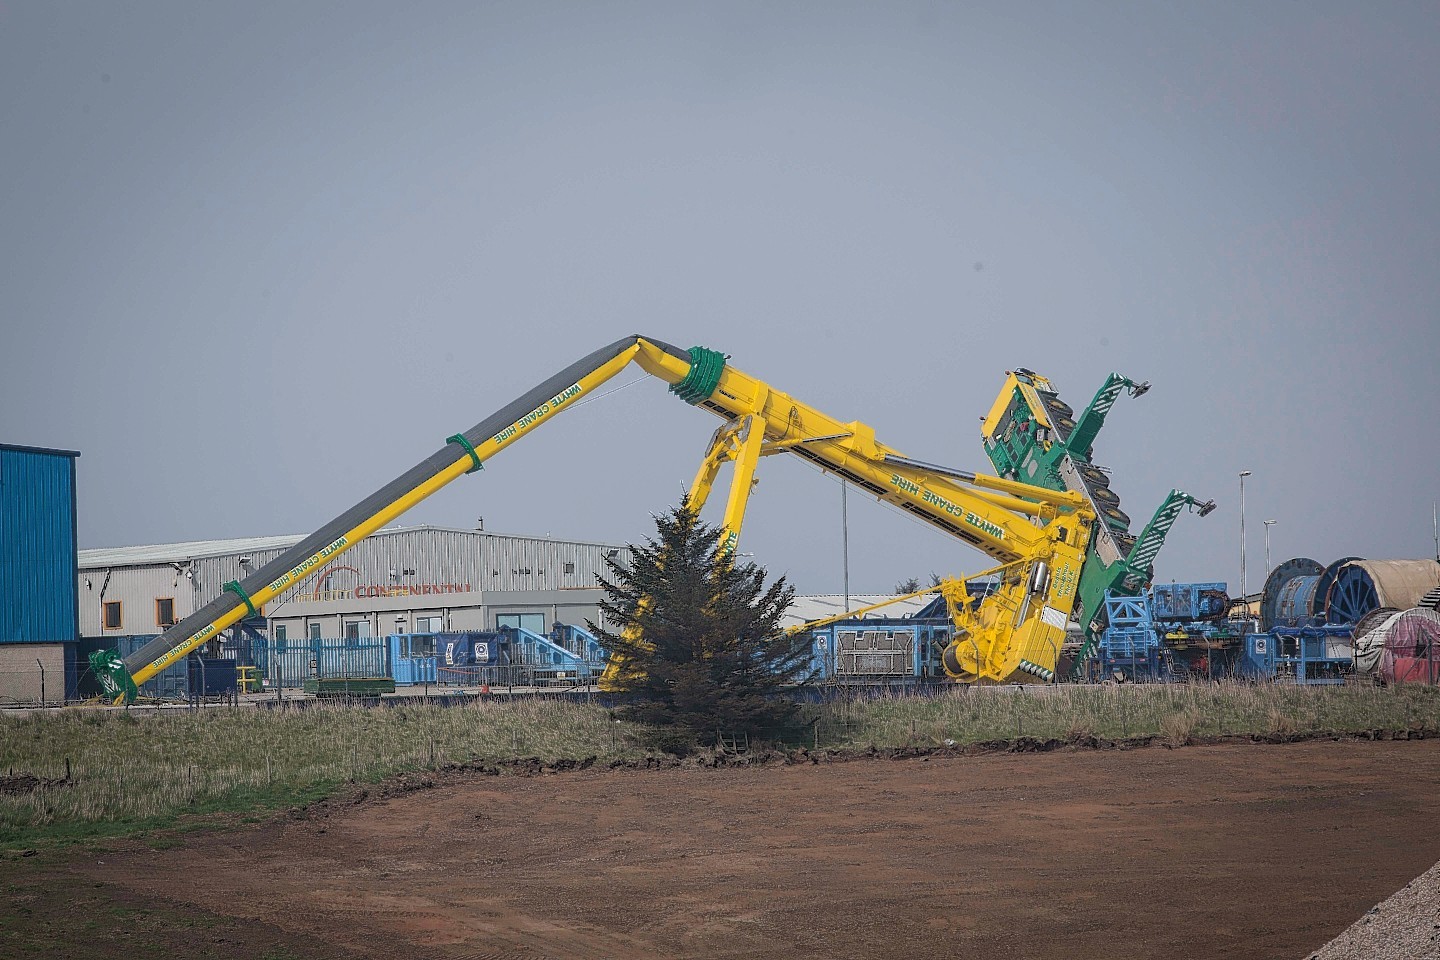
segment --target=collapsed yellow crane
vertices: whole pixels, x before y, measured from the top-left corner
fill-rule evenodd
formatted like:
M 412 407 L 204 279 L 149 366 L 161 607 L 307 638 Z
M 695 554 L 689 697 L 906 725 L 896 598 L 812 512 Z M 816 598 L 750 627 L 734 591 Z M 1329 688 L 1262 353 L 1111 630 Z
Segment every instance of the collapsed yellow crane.
M 124 659 L 115 650 L 93 653 L 90 664 L 109 696 L 132 700 L 141 684 L 301 582 L 306 577 L 453 480 L 481 469 L 492 457 L 593 393 L 632 362 L 666 383 L 682 400 L 716 414 L 726 421 L 715 432 L 689 493 L 695 510 L 704 506 L 726 461 L 734 467 L 720 531 L 724 551 L 735 550 L 759 458 L 780 453 L 797 455 L 989 554 L 999 565 L 970 577 L 994 576 L 997 587 L 984 598 L 971 597 L 964 580 L 947 580 L 941 585 L 956 630 L 941 659 L 948 674 L 958 681 L 1004 681 L 1022 673 L 1052 679 L 1096 516 L 1082 496 L 916 461 L 877 441 L 874 429 L 860 422 L 841 422 L 728 365 L 723 355 L 699 346 L 686 352 L 660 341 L 633 335 L 602 348 L 561 371 L 465 432 L 450 436 L 439 450 L 243 580 L 227 583 L 219 596 Z

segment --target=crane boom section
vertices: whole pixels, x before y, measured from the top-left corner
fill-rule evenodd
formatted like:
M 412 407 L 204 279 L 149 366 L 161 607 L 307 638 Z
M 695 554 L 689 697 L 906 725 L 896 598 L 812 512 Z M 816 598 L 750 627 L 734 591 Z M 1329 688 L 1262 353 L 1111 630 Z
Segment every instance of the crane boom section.
M 627 337 L 593 353 L 536 386 L 467 431 L 447 438 L 445 446 L 241 581 L 230 583 L 216 598 L 122 660 L 106 651 L 92 656 L 92 666 L 109 695 L 133 699 L 135 688 L 311 575 L 327 563 L 461 475 L 478 470 L 484 462 L 553 417 L 574 406 L 630 363 L 639 350 L 640 337 Z M 685 352 L 659 341 L 646 341 L 652 350 L 686 356 Z
M 486 461 L 585 398 L 634 360 L 684 399 L 725 418 L 695 482 L 703 500 L 721 462 L 733 459 L 736 468 L 722 529 L 727 550 L 737 541 L 758 457 L 785 452 L 802 457 L 1001 560 L 1002 588 L 975 614 L 974 605 L 960 604 L 967 615 L 956 614 L 957 630 L 966 630 L 974 656 L 948 650 L 945 661 L 955 677 L 1000 679 L 1033 660 L 1055 663 L 1037 644 L 1040 638 L 1057 653 L 1094 516 L 1078 494 L 1041 490 L 1015 481 L 951 471 L 910 460 L 875 439 L 874 429 L 860 422 L 843 423 L 725 364 L 720 355 L 699 347 L 686 352 L 664 342 L 633 336 L 618 341 L 574 363 L 463 433 L 450 436 L 439 450 L 244 579 L 226 584 L 219 596 L 122 660 L 110 650 L 92 656 L 92 665 L 109 695 L 132 699 L 137 686 L 288 591 L 359 542 L 458 477 L 481 469 Z
M 1067 491 L 1050 491 L 996 477 L 969 475 L 969 483 L 1012 495 L 1003 498 L 981 493 L 932 468 L 900 456 L 898 451 L 876 440 L 874 428 L 860 422 L 842 422 L 726 364 L 712 393 L 696 404 L 731 422 L 752 416 L 764 424 L 765 443 L 759 454 L 787 452 L 806 459 L 983 551 L 1006 563 L 1030 557 L 1054 536 L 1031 522 L 1030 517 L 1048 520 L 1082 508 L 1082 498 Z M 666 352 L 647 349 L 643 343 L 637 362 L 648 372 L 675 385 L 688 374 L 691 365 Z

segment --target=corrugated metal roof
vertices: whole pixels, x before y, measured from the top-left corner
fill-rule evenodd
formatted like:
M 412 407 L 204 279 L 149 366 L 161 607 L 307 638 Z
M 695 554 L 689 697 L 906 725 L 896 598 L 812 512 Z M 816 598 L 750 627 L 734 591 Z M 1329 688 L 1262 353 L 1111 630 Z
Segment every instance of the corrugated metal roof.
M 226 556 L 239 553 L 287 549 L 304 539 L 303 535 L 279 536 L 193 541 L 166 544 L 84 549 L 79 551 L 78 563 L 79 569 L 89 569 L 183 562 L 194 559 Z M 417 531 L 438 531 L 471 534 L 478 537 L 493 537 L 502 539 L 569 543 L 612 548 L 620 545 L 540 536 L 515 535 L 423 524 L 409 527 L 388 527 L 376 532 L 371 538 Z
M 22 453 L 31 453 L 61 456 L 76 458 L 82 455 L 78 451 L 4 443 L 0 443 L 0 450 L 4 450 Z
M 795 596 L 782 621 L 783 626 L 787 627 L 839 614 L 846 610 L 844 595 Z M 873 617 L 902 617 L 915 614 L 926 606 L 932 599 L 932 595 L 923 595 L 893 603 L 871 613 Z M 849 606 L 851 610 L 871 605 L 889 599 L 895 595 L 851 595 Z
M 123 566 L 133 566 L 177 562 L 244 552 L 288 548 L 303 539 L 302 535 L 226 539 L 106 548 L 83 549 L 79 551 L 79 568 L 84 569 Z

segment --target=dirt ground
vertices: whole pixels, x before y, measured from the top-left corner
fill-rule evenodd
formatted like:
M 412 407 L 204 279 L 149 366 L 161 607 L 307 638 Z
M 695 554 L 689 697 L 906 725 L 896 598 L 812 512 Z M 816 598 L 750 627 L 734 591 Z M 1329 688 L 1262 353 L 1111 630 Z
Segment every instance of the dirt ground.
M 989 957 L 994 958 L 1301 958 L 1440 859 L 1433 813 L 1440 773 L 1440 740 L 1403 742 L 1324 742 L 894 760 L 716 770 L 586 771 L 525 778 L 483 776 L 252 828 L 197 836 L 170 850 L 129 849 L 53 862 L 47 856 L 5 863 L 9 934 L 64 926 L 53 898 L 63 888 L 83 915 L 107 917 L 118 934 L 82 950 L 56 931 L 50 939 L 0 936 L 0 954 L 58 956 L 113 956 L 545 958 Z

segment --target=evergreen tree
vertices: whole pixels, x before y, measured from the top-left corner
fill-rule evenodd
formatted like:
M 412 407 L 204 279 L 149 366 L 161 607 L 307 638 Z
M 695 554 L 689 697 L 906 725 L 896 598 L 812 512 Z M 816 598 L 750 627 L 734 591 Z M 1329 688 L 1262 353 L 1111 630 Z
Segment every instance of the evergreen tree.
M 896 595 L 914 593 L 920 589 L 920 581 L 916 578 L 912 577 L 896 584 L 893 591 Z
M 765 570 L 752 563 L 736 564 L 720 549 L 717 529 L 701 522 L 686 499 L 672 512 L 656 517 L 657 536 L 631 548 L 632 560 L 629 568 L 607 559 L 611 577 L 599 580 L 607 596 L 600 606 L 612 630 L 590 622 L 590 630 L 624 663 L 615 686 L 634 700 L 625 710 L 630 718 L 649 723 L 677 726 L 700 738 L 715 731 L 767 735 L 777 735 L 794 722 L 799 708 L 784 692 L 804 682 L 810 651 L 807 635 L 786 636 L 779 624 L 795 593 L 783 576 L 767 587 Z

